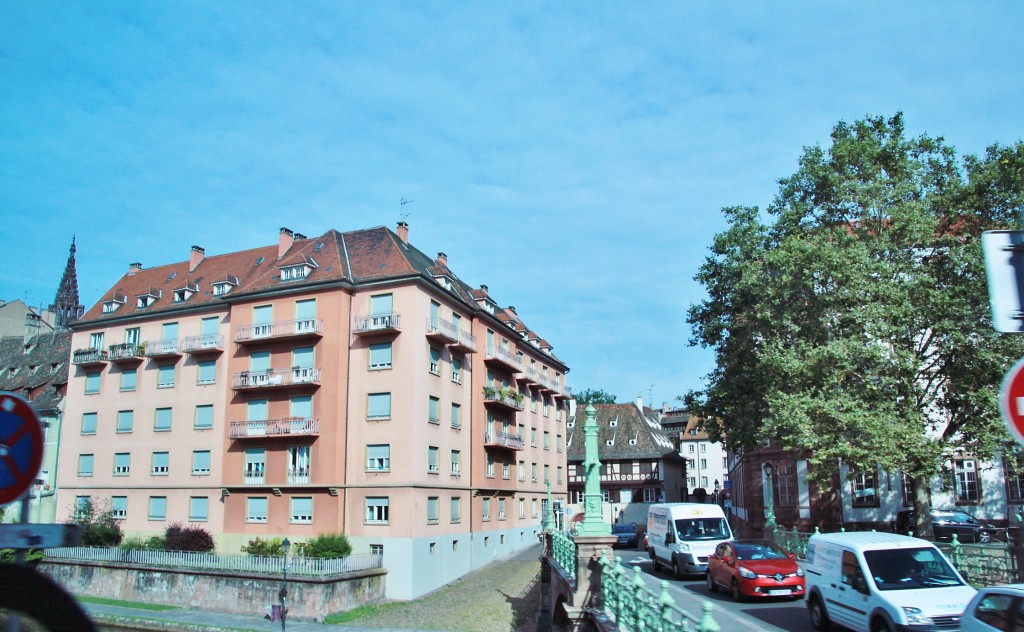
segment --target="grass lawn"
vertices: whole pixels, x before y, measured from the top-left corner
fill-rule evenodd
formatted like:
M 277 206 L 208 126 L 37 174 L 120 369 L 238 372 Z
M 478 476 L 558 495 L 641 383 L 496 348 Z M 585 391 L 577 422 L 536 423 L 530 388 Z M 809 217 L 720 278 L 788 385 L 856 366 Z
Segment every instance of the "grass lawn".
M 137 602 L 104 598 L 79 595 L 74 596 L 79 602 L 97 605 L 106 605 L 160 612 L 175 610 L 181 609 L 177 606 L 173 606 L 149 603 L 147 602 Z

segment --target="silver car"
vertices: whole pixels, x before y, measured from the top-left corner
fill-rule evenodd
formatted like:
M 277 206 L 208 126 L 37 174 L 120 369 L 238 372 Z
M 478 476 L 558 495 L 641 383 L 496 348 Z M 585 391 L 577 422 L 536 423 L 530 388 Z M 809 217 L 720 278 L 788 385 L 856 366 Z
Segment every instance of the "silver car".
M 1024 583 L 983 588 L 977 593 L 968 605 L 963 615 L 960 628 L 961 632 L 985 632 L 1015 630 L 1024 630 Z

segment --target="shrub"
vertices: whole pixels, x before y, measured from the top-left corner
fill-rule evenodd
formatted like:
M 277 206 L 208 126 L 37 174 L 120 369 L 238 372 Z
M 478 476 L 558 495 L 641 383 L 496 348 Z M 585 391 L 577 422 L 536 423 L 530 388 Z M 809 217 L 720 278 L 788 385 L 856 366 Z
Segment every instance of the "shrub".
M 118 548 L 125 550 L 166 550 L 167 548 L 164 536 L 152 536 L 148 538 L 144 538 L 140 536 L 132 536 L 134 537 L 125 538 L 121 543 Z
M 114 547 L 119 545 L 123 538 L 123 532 L 118 522 L 114 517 L 108 503 L 96 502 L 90 497 L 75 509 L 68 523 L 81 525 L 82 529 L 82 545 L 88 546 Z
M 240 548 L 242 552 L 250 555 L 259 556 L 281 556 L 283 553 L 281 538 L 272 538 L 267 540 L 257 537 L 252 539 L 245 545 Z
M 184 526 L 176 523 L 167 527 L 165 534 L 166 546 L 167 550 L 203 552 L 214 551 L 215 545 L 212 535 L 206 530 L 199 526 Z
M 327 558 L 339 558 L 346 557 L 351 554 L 352 547 L 344 534 L 320 534 L 309 540 L 306 544 L 304 552 L 306 557 Z

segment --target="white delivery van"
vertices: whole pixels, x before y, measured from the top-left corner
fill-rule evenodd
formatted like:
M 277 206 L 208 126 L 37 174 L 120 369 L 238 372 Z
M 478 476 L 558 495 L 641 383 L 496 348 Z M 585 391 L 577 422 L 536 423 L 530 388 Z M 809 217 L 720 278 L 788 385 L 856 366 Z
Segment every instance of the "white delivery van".
M 662 564 L 672 569 L 677 578 L 687 574 L 706 573 L 708 558 L 720 543 L 732 539 L 733 535 L 721 507 L 713 504 L 683 503 L 653 504 L 649 509 L 647 530 L 649 550 L 656 572 Z
M 964 610 L 976 592 L 963 578 L 941 552 L 929 541 L 897 534 L 870 532 L 815 534 L 809 540 L 804 566 L 806 585 L 805 597 L 813 628 L 825 631 L 832 621 L 854 631 L 875 632 L 958 630 Z

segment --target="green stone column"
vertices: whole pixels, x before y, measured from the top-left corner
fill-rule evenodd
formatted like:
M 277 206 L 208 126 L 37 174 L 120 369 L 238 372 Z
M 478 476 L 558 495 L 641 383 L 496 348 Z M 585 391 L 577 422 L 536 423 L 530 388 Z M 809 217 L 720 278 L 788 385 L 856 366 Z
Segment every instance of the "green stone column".
M 602 508 L 603 499 L 600 488 L 600 461 L 598 455 L 598 427 L 596 421 L 596 409 L 589 403 L 585 409 L 586 421 L 584 426 L 585 440 L 585 455 L 584 468 L 585 480 L 584 503 L 584 518 L 578 529 L 578 534 L 582 536 L 595 535 L 610 535 L 612 526 L 603 521 Z
M 545 482 L 547 494 L 547 510 L 544 514 L 543 521 L 543 531 L 551 531 L 554 523 L 553 519 L 554 509 L 552 501 L 551 486 L 550 481 Z

